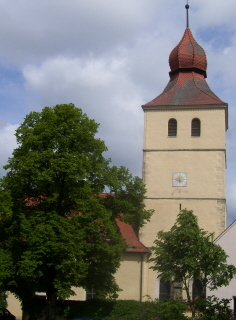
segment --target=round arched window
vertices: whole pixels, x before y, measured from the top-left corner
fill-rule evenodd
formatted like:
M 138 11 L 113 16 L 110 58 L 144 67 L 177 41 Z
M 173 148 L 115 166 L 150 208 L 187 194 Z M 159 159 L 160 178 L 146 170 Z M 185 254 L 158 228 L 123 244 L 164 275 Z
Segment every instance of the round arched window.
M 199 119 L 198 118 L 194 118 L 192 121 L 191 128 L 191 136 L 200 136 L 201 127 L 201 123 Z
M 192 292 L 192 297 L 194 298 L 200 296 L 203 292 L 203 287 L 202 283 L 199 279 L 195 279 L 193 283 Z
M 177 123 L 176 119 L 173 118 L 169 120 L 168 125 L 168 136 L 176 136 L 177 134 Z
M 170 281 L 164 281 L 161 277 L 160 282 L 159 299 L 163 301 L 166 301 L 170 299 L 171 285 Z

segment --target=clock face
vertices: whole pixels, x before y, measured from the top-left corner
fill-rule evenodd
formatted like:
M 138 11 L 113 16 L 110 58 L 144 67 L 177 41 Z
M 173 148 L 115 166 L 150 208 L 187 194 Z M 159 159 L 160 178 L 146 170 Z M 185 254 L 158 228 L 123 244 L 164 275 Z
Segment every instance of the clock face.
M 173 173 L 172 178 L 173 187 L 186 187 L 187 185 L 187 173 L 183 173 L 179 172 L 177 173 Z

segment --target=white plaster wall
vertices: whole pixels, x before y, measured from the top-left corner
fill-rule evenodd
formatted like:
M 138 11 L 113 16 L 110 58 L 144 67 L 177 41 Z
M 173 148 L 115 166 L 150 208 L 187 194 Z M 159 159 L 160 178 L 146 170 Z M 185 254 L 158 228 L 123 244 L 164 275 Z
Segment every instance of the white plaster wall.
M 145 202 L 147 209 L 154 209 L 155 211 L 151 218 L 150 222 L 143 227 L 140 232 L 140 241 L 148 247 L 152 247 L 153 243 L 157 236 L 157 232 L 161 230 L 169 231 L 176 221 L 177 215 L 179 214 L 180 206 L 184 209 L 193 210 L 194 214 L 198 216 L 199 226 L 204 229 L 210 232 L 214 232 L 218 236 L 225 228 L 225 202 L 215 200 L 203 199 L 146 199 Z
M 144 116 L 144 143 L 143 166 L 143 179 L 147 189 L 145 204 L 147 209 L 154 209 L 155 211 L 149 223 L 144 226 L 140 232 L 140 240 L 145 246 L 150 247 L 152 246 L 158 231 L 162 230 L 167 231 L 174 225 L 177 215 L 181 209 L 193 210 L 194 214 L 198 216 L 200 227 L 218 236 L 226 228 L 226 195 L 225 180 L 226 158 L 225 133 L 226 129 L 226 112 L 224 108 L 204 106 L 192 108 L 163 106 L 163 110 L 156 108 L 156 110 L 145 109 Z M 151 270 L 147 270 L 146 285 L 146 294 L 154 298 L 158 296 L 157 282 L 156 278 L 157 274 Z M 183 172 L 187 173 L 187 187 L 173 187 L 172 182 L 172 174 L 175 172 Z M 201 133 L 200 137 L 191 137 L 191 123 L 194 118 L 200 119 L 201 123 Z M 177 119 L 177 137 L 168 137 L 168 121 L 172 118 Z
M 147 187 L 147 198 L 174 198 L 178 197 L 185 198 L 225 198 L 225 151 L 210 151 L 206 150 L 192 151 L 191 150 L 185 151 L 160 151 L 144 152 L 144 171 L 145 183 Z M 187 187 L 172 187 L 172 174 L 175 172 L 183 172 L 187 173 Z
M 8 294 L 7 301 L 8 305 L 7 309 L 18 319 L 22 319 L 22 313 L 20 301 L 11 293 L 6 293 Z
M 228 264 L 232 264 L 236 266 L 236 245 L 235 247 L 236 239 L 236 221 L 232 224 L 226 229 L 218 239 L 216 239 L 215 243 L 220 245 L 224 250 L 229 257 L 227 258 L 227 262 Z M 224 286 L 215 290 L 211 291 L 207 288 L 207 296 L 209 296 L 214 295 L 220 299 L 234 299 L 232 298 L 236 296 L 236 278 L 232 279 L 229 285 L 228 286 Z M 231 307 L 233 310 L 233 300 L 231 302 Z
M 176 147 L 181 149 L 190 148 L 225 148 L 225 133 L 226 129 L 225 124 L 225 110 L 217 108 L 207 109 L 204 110 L 200 109 L 184 110 L 177 106 L 175 110 L 168 110 L 169 108 L 167 105 L 166 110 L 145 111 L 144 116 L 145 125 L 144 142 L 144 149 L 175 149 Z M 201 122 L 201 137 L 191 137 L 191 122 L 193 118 L 199 118 Z M 171 117 L 177 120 L 177 137 L 168 137 L 168 122 Z
M 119 299 L 125 300 L 126 299 L 140 300 L 140 290 L 141 268 L 141 255 L 137 253 L 127 253 L 122 256 L 122 260 L 121 265 L 117 272 L 115 276 L 117 283 L 122 291 L 120 292 L 119 293 Z
M 75 293 L 76 294 L 72 296 L 67 300 L 86 300 L 86 292 L 83 288 L 79 287 L 81 288 L 72 287 L 72 289 Z

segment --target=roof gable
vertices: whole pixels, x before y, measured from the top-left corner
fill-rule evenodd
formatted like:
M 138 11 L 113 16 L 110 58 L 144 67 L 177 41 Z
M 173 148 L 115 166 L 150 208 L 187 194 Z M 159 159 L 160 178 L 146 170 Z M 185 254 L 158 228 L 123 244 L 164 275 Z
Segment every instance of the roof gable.
M 125 239 L 127 246 L 126 252 L 145 253 L 150 253 L 150 251 L 139 241 L 137 236 L 132 226 L 126 223 L 119 220 L 117 220 L 117 224 L 124 239 Z

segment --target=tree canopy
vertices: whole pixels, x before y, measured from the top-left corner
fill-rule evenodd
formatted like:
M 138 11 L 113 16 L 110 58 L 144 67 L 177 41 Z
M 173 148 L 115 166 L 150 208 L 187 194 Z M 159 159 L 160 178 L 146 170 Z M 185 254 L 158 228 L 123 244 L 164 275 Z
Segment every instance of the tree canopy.
M 207 285 L 211 289 L 227 285 L 236 273 L 235 266 L 227 264 L 227 255 L 221 247 L 213 242 L 214 234 L 203 230 L 199 226 L 197 216 L 193 215 L 193 211 L 189 211 L 185 209 L 180 212 L 174 225 L 171 230 L 166 232 L 162 231 L 158 232 L 154 245 L 151 249 L 154 255 L 150 260 L 153 264 L 152 269 L 158 271 L 161 277 L 165 280 L 183 284 L 183 290 L 186 291 L 188 302 L 191 307 L 193 318 L 195 314 L 195 301 L 192 297 L 190 290 L 192 284 L 195 279 L 200 279 L 205 289 Z
M 132 176 L 126 168 L 111 166 L 111 160 L 105 158 L 103 154 L 107 149 L 104 142 L 97 138 L 98 124 L 71 103 L 52 107 L 46 107 L 40 112 L 31 112 L 16 131 L 17 147 L 5 167 L 7 172 L 0 182 L 0 237 L 1 249 L 0 254 L 3 258 L 0 267 L 0 287 L 15 293 L 22 301 L 23 311 L 29 312 L 28 305 L 36 291 L 45 292 L 48 300 L 47 319 L 55 319 L 55 305 L 57 297 L 66 298 L 73 294 L 71 286 L 88 288 L 94 287 L 100 296 L 115 295 L 118 289 L 114 279 L 114 274 L 119 266 L 121 254 L 125 249 L 125 243 L 116 224 L 116 218 L 131 224 L 138 230 L 150 217 L 153 211 L 145 209 L 143 202 L 145 195 L 145 188 L 140 178 Z M 8 272 L 4 272 L 3 264 L 8 265 Z

